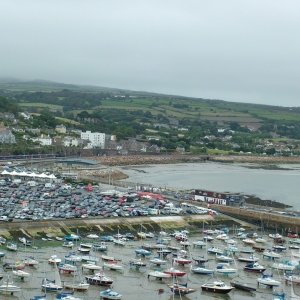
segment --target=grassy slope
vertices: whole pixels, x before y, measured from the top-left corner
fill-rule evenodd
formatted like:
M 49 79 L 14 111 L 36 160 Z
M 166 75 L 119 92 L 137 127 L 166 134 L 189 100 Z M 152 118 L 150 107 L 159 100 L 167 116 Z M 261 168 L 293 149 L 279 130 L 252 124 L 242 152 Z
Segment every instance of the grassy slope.
M 235 121 L 241 123 L 258 123 L 265 120 L 281 120 L 293 122 L 300 122 L 300 113 L 293 109 L 281 107 L 252 104 L 228 102 L 216 100 L 209 100 L 157 94 L 142 92 L 130 91 L 97 87 L 81 86 L 51 82 L 40 81 L 24 82 L 13 82 L 9 83 L 0 81 L 0 89 L 11 91 L 55 91 L 64 89 L 68 89 L 79 92 L 87 92 L 94 93 L 102 91 L 108 92 L 114 95 L 133 95 L 137 98 L 131 98 L 126 100 L 120 99 L 103 100 L 100 106 L 94 107 L 102 110 L 117 109 L 122 109 L 134 111 L 139 110 L 151 112 L 153 115 L 162 114 L 169 117 L 174 117 L 180 119 L 198 119 L 212 121 Z M 23 102 L 19 104 L 24 108 L 29 107 L 47 107 L 53 111 L 61 111 L 63 106 L 44 103 L 25 103 Z M 183 104 L 187 106 L 178 108 L 178 104 Z M 76 110 L 77 113 L 81 111 Z

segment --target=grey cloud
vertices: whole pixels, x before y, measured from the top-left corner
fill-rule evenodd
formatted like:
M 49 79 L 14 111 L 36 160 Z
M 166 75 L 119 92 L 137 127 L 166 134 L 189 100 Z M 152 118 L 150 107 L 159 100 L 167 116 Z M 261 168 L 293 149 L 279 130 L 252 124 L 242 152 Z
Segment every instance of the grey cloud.
M 300 2 L 295 0 L 286 1 L 280 0 L 227 0 L 189 0 L 185 1 L 173 0 L 125 0 L 91 0 L 87 1 L 73 0 L 2 0 L 0 4 L 0 30 L 1 42 L 0 53 L 1 61 L 0 76 L 27 79 L 45 79 L 69 83 L 88 84 L 176 94 L 199 97 L 290 106 L 299 106 L 300 87 L 298 83 L 300 43 L 298 36 L 300 21 Z

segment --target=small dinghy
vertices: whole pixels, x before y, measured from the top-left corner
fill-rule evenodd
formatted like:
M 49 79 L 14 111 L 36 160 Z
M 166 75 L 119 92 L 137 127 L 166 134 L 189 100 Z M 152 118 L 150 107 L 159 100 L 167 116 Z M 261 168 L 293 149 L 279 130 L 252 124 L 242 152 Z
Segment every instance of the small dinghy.
M 196 289 L 190 288 L 187 287 L 187 284 L 171 284 L 173 285 L 168 285 L 172 293 L 176 295 L 186 295 L 192 293 L 196 291 Z
M 110 289 L 106 289 L 108 290 L 102 291 L 100 293 L 100 299 L 105 299 L 118 300 L 122 298 L 122 295 L 121 294 Z

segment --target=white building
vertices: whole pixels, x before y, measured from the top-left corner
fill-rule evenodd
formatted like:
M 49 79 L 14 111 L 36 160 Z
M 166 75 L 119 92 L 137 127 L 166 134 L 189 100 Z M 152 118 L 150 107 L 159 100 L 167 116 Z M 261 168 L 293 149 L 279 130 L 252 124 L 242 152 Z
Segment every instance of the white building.
M 52 138 L 48 136 L 44 136 L 42 134 L 41 137 L 37 138 L 32 138 L 31 140 L 35 142 L 39 142 L 41 146 L 48 146 L 52 145 Z
M 97 132 L 92 133 L 91 131 L 87 131 L 85 132 L 81 132 L 81 139 L 85 140 L 89 140 L 90 142 L 90 144 L 93 148 L 98 147 L 102 149 L 106 148 L 105 147 L 105 133 L 101 133 Z

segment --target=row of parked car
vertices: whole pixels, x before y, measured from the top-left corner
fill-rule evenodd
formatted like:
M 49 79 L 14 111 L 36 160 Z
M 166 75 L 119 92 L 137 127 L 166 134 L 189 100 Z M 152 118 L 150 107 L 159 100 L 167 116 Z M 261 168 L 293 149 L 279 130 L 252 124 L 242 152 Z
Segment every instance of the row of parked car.
M 8 179 L 2 179 L 0 193 L 0 220 L 4 221 L 9 220 L 40 220 L 61 219 L 80 218 L 95 217 L 99 218 L 144 216 L 161 214 L 166 215 L 190 213 L 168 201 L 158 201 L 150 199 L 141 198 L 137 193 L 133 192 L 104 191 L 97 187 L 90 189 L 80 184 L 72 186 L 59 183 L 39 182 L 29 185 L 26 181 L 22 181 L 17 184 Z

